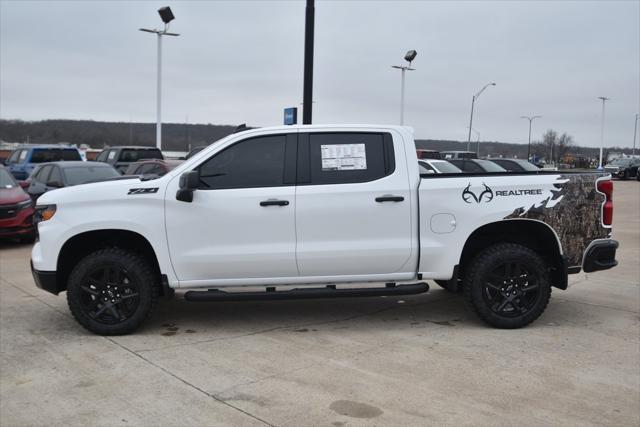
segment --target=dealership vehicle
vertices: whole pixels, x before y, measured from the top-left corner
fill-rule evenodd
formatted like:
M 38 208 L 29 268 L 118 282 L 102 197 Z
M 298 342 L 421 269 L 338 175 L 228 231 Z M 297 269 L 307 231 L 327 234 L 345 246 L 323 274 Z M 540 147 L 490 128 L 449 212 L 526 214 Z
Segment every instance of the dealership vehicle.
M 71 161 L 67 162 L 55 162 L 39 165 L 33 172 L 28 181 L 27 192 L 33 200 L 37 200 L 41 195 L 51 190 L 82 184 L 107 180 L 121 176 L 111 165 L 104 163 L 96 162 Z
M 35 239 L 35 228 L 32 222 L 34 210 L 32 201 L 4 166 L 0 165 L 0 238 L 17 238 L 26 243 L 32 243 Z
M 33 145 L 25 144 L 17 147 L 5 163 L 8 169 L 16 179 L 21 180 L 27 179 L 33 170 L 38 164 L 56 161 L 78 161 L 82 160 L 80 153 L 77 148 L 71 146 L 61 145 Z
M 441 154 L 441 158 L 446 160 L 455 159 L 476 159 L 478 155 L 474 152 L 468 151 L 443 151 L 439 154 Z
M 132 163 L 126 170 L 124 175 L 149 175 L 162 176 L 164 175 L 177 166 L 182 163 L 182 160 L 167 160 L 153 159 Z
M 520 159 L 515 159 L 497 158 L 495 159 L 491 159 L 492 162 L 502 167 L 508 171 L 513 172 L 538 171 L 540 168 L 526 160 Z
M 96 161 L 107 163 L 113 166 L 119 173 L 124 174 L 130 164 L 143 160 L 150 159 L 164 159 L 162 152 L 157 147 L 133 146 L 118 146 L 105 149 L 96 157 Z
M 439 151 L 426 149 L 421 149 L 417 148 L 416 152 L 418 159 L 441 159 L 442 157 Z
M 638 169 L 640 166 L 640 159 L 634 158 L 619 158 L 613 160 L 604 167 L 605 172 L 611 173 L 615 177 L 622 179 L 627 179 L 638 175 Z
M 123 334 L 136 330 L 156 305 L 159 295 L 171 296 L 176 288 L 191 289 L 183 295 L 187 301 L 215 301 L 417 294 L 428 290 L 427 279 L 437 280 L 453 290 L 461 285 L 469 305 L 488 324 L 505 329 L 525 326 L 541 315 L 550 299 L 551 287 L 567 289 L 567 274 L 608 269 L 616 265 L 615 254 L 618 243 L 611 239 L 613 203 L 610 175 L 599 173 L 522 173 L 420 174 L 411 128 L 398 126 L 330 125 L 304 125 L 254 129 L 228 136 L 212 144 L 164 176 L 153 180 L 127 179 L 66 188 L 44 194 L 38 201 L 35 217 L 41 237 L 32 250 L 32 267 L 36 286 L 56 294 L 66 290 L 70 311 L 81 325 L 98 334 Z M 247 286 L 239 293 L 232 289 Z
M 507 170 L 493 162 L 488 160 L 480 159 L 452 159 L 448 161 L 462 170 L 462 171 L 470 173 L 490 173 L 507 172 Z
M 443 160 L 428 160 L 420 159 L 419 162 L 420 166 L 424 168 L 425 172 L 420 173 L 463 173 L 458 167 L 447 161 Z

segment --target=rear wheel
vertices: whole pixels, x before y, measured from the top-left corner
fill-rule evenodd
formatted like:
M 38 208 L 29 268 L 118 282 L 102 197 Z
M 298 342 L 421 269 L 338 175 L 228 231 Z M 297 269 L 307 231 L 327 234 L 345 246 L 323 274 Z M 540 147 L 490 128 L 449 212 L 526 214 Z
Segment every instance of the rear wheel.
M 505 243 L 492 246 L 479 253 L 472 261 L 465 275 L 464 293 L 467 301 L 473 309 L 485 322 L 494 327 L 511 329 L 525 326 L 537 319 L 544 311 L 548 303 L 551 293 L 551 289 L 548 265 L 540 255 L 528 248 L 517 244 Z
M 117 248 L 106 248 L 88 255 L 77 264 L 70 275 L 67 285 L 67 301 L 73 315 L 80 324 L 91 332 L 102 335 L 120 335 L 132 332 L 139 327 L 148 316 L 157 303 L 159 286 L 147 261 L 142 257 L 132 252 Z

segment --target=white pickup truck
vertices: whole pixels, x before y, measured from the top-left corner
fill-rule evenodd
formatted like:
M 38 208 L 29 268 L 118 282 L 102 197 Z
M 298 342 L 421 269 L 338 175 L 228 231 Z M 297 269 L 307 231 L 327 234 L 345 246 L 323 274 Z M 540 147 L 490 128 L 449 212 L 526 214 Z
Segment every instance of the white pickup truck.
M 129 179 L 83 185 L 48 192 L 38 200 L 36 210 L 39 238 L 32 251 L 32 270 L 37 286 L 55 294 L 66 290 L 70 310 L 81 325 L 97 334 L 124 334 L 134 331 L 148 316 L 161 296 L 172 296 L 175 289 L 191 289 L 183 294 L 186 301 L 215 301 L 417 294 L 429 290 L 425 280 L 431 279 L 451 291 L 462 290 L 471 307 L 488 324 L 505 329 L 525 326 L 541 315 L 550 299 L 551 287 L 567 289 L 567 274 L 607 269 L 616 265 L 615 254 L 618 243 L 611 239 L 612 185 L 609 174 L 542 172 L 465 174 L 420 174 L 412 132 L 407 127 L 354 125 L 313 125 L 255 129 L 237 133 L 217 141 L 164 176 L 153 180 Z

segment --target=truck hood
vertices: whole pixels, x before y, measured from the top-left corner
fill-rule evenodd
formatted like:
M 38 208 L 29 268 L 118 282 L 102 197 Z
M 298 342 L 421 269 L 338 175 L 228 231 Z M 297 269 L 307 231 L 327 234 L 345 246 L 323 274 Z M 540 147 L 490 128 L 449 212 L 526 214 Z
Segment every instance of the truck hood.
M 111 200 L 121 200 L 130 193 L 130 189 L 145 188 L 154 188 L 159 189 L 161 180 L 159 179 L 141 182 L 137 177 L 132 179 L 98 182 L 78 185 L 49 191 L 38 198 L 37 203 L 39 205 L 69 203 L 84 203 L 107 202 Z M 155 189 L 155 194 L 159 191 Z
M 24 191 L 21 187 L 17 186 L 17 187 L 4 188 L 0 188 L 0 205 L 8 205 L 18 203 L 29 199 L 30 197 Z

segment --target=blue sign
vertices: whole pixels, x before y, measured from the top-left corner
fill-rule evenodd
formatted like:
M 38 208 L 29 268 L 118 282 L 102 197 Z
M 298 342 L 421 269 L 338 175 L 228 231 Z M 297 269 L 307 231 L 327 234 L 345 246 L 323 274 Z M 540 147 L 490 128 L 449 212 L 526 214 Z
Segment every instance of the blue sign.
M 284 111 L 284 125 L 292 125 L 297 124 L 297 108 L 295 107 L 291 107 L 289 108 L 285 108 Z

